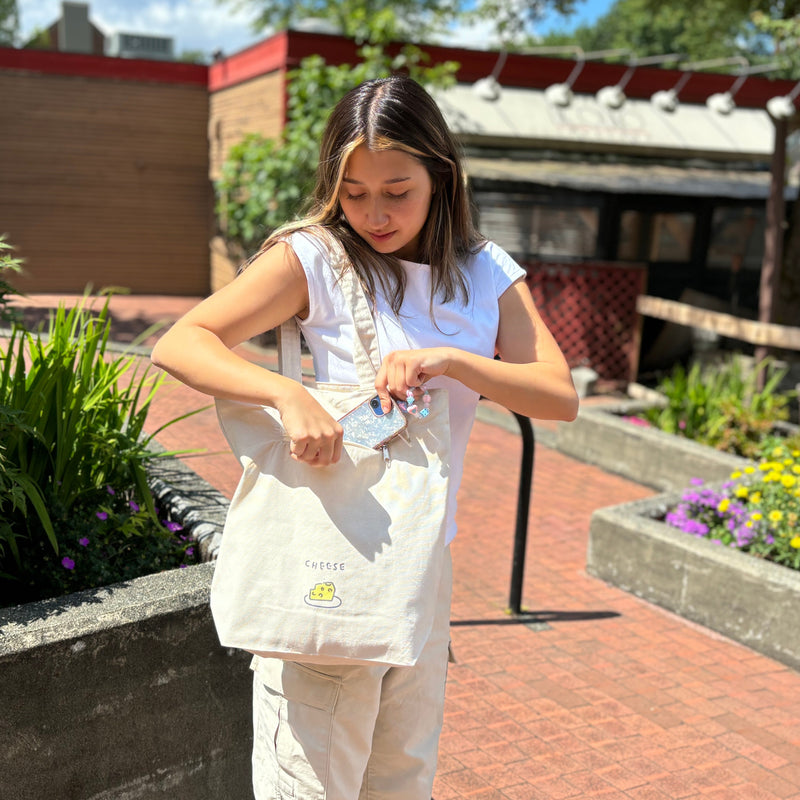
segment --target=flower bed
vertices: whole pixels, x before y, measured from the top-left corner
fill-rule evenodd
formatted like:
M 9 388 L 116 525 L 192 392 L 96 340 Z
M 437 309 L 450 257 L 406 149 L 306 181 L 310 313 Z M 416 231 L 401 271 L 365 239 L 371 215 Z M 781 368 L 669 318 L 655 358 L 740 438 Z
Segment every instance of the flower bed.
M 590 524 L 587 571 L 600 579 L 718 632 L 796 669 L 800 669 L 800 626 L 797 621 L 800 604 L 800 572 L 685 533 L 663 522 L 665 515 L 679 503 L 681 495 L 673 491 L 640 501 L 597 510 L 593 515 Z
M 665 522 L 686 533 L 709 540 L 718 545 L 734 547 L 755 557 L 760 557 L 796 570 L 800 569 L 800 535 L 797 530 L 800 519 L 800 451 L 777 445 L 770 449 L 769 457 L 735 472 L 720 487 L 706 486 L 702 479 L 694 479 L 692 488 L 684 492 L 676 506 L 665 514 Z

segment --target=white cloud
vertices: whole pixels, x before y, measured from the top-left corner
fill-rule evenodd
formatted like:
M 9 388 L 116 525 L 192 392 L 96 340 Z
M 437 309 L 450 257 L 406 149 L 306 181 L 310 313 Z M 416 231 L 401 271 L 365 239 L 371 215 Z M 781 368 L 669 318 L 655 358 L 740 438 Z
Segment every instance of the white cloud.
M 231 3 L 222 4 L 212 0 L 95 0 L 89 0 L 89 19 L 107 35 L 122 31 L 134 33 L 170 36 L 174 39 L 176 54 L 188 50 L 200 50 L 208 54 L 220 48 L 229 55 L 264 38 L 266 34 L 254 34 L 251 25 L 253 14 L 234 9 Z M 61 0 L 18 0 L 22 37 L 26 38 L 37 28 L 46 28 L 61 17 Z

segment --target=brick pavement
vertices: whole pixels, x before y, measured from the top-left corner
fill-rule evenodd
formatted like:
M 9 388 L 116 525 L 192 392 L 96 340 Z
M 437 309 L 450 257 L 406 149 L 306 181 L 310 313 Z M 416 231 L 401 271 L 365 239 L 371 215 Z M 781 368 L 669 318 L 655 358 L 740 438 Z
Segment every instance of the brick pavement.
M 800 673 L 588 576 L 584 568 L 589 520 L 593 509 L 647 496 L 651 491 L 537 445 L 523 606 L 527 617 L 517 620 L 506 613 L 512 547 L 520 437 L 501 428 L 477 422 L 470 441 L 459 506 L 459 534 L 453 548 L 455 574 L 452 635 L 457 662 L 449 671 L 445 722 L 434 794 L 436 800 L 569 800 L 580 798 L 621 800 L 800 800 Z M 191 464 L 200 474 L 230 497 L 239 471 L 218 430 L 212 409 L 165 430 L 158 438 L 167 448 L 207 447 L 211 454 L 190 456 Z M 157 398 L 151 417 L 152 425 L 206 403 L 206 398 L 169 380 Z M 168 318 L 187 306 L 183 297 L 139 308 L 134 318 L 147 318 L 148 309 Z

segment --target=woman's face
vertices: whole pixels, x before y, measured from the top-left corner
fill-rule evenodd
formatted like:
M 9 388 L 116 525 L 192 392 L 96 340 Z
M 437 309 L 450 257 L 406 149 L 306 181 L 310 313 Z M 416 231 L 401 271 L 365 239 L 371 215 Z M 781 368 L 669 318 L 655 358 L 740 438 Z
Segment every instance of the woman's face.
M 428 217 L 433 187 L 428 170 L 414 157 L 400 150 L 373 151 L 361 144 L 352 153 L 348 159 L 339 195 L 341 207 L 351 227 L 377 252 L 412 261 L 418 261 L 419 235 Z

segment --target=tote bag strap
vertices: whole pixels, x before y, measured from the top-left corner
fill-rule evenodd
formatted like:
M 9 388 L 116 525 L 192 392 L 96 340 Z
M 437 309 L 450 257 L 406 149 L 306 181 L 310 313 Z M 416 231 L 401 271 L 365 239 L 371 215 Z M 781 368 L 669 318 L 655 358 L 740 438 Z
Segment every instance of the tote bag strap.
M 353 359 L 360 387 L 372 390 L 380 362 L 376 329 L 368 301 L 356 273 L 340 243 L 331 241 L 332 237 L 325 238 L 335 271 L 339 276 L 339 284 L 354 322 Z M 300 330 L 294 317 L 280 325 L 277 333 L 278 353 L 278 366 L 280 374 L 299 382 L 302 381 Z

